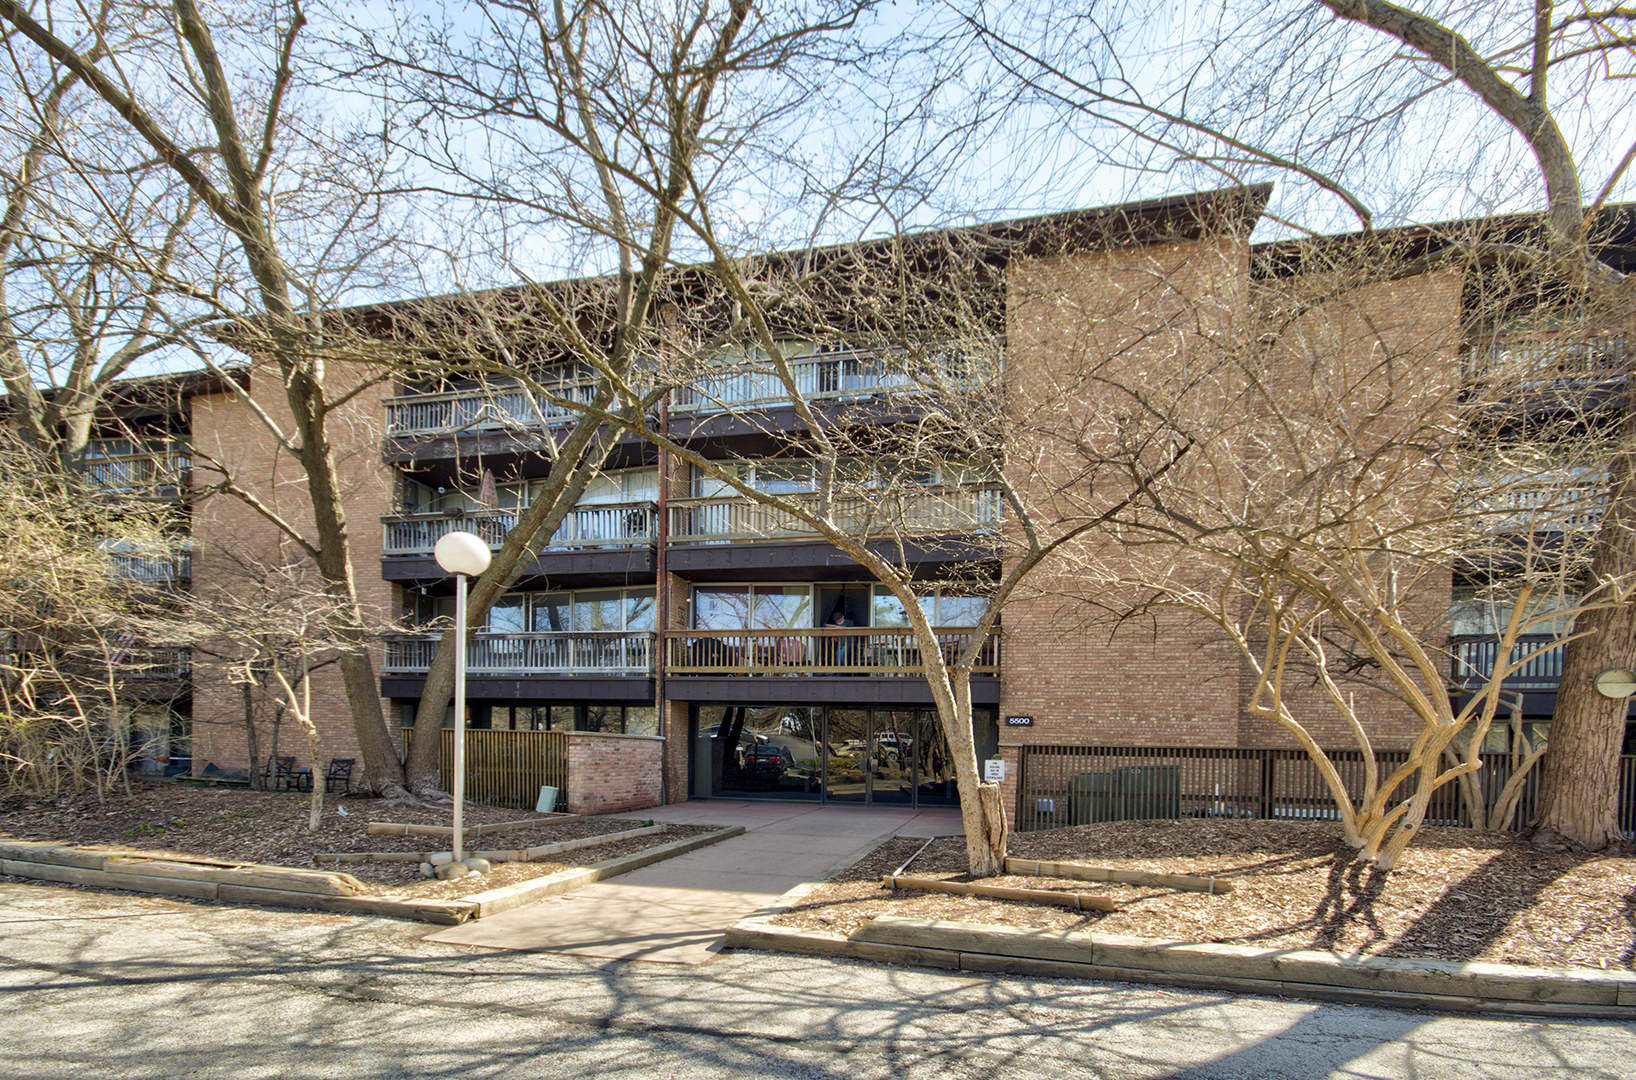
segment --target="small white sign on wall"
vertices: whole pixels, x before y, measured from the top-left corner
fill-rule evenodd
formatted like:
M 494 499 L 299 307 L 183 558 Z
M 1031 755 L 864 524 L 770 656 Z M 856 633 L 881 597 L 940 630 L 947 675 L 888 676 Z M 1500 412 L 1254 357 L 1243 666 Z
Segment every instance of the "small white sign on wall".
M 1005 761 L 999 758 L 985 760 L 984 780 L 990 782 L 1003 782 L 1005 778 Z

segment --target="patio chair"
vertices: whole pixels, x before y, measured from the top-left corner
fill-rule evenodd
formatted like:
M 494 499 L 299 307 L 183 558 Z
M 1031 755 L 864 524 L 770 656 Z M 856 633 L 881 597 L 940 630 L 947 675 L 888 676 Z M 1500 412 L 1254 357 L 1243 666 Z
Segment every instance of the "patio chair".
M 332 793 L 338 790 L 345 792 L 350 792 L 350 779 L 355 763 L 355 759 L 346 759 L 332 758 L 327 769 L 324 777 L 326 793 Z

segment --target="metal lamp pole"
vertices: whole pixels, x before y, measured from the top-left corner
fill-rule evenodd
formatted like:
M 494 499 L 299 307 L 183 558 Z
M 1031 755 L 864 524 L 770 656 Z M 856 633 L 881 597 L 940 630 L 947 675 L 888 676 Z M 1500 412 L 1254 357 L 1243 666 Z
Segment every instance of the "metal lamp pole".
M 454 730 L 452 794 L 454 799 L 452 852 L 454 864 L 463 862 L 463 812 L 464 790 L 466 669 L 467 665 L 467 599 L 468 579 L 482 574 L 490 564 L 491 554 L 487 544 L 472 532 L 453 531 L 440 538 L 434 546 L 434 557 L 441 568 L 456 577 L 456 642 L 454 700 Z

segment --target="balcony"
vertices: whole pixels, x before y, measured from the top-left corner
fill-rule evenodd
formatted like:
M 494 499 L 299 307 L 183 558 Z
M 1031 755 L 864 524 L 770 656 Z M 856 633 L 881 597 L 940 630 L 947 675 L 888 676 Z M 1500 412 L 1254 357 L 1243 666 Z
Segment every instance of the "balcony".
M 1481 516 L 1483 530 L 1494 533 L 1590 533 L 1599 528 L 1604 512 L 1608 489 L 1606 475 L 1587 471 L 1577 473 L 1545 474 L 1515 480 L 1500 478 L 1478 486 L 1471 494 L 1470 509 Z
M 1593 336 L 1561 334 L 1506 336 L 1472 344 L 1462 355 L 1462 373 L 1467 382 L 1514 382 L 1518 384 L 1599 382 L 1623 377 L 1632 358 L 1624 334 L 1605 334 Z
M 387 437 L 441 435 L 471 432 L 540 429 L 550 425 L 575 422 L 580 415 L 578 411 L 561 404 L 560 400 L 588 403 L 594 398 L 597 386 L 595 379 L 560 382 L 554 389 L 555 400 L 519 387 L 493 387 L 441 393 L 403 395 L 386 399 Z
M 117 579 L 141 586 L 159 589 L 175 588 L 189 581 L 191 576 L 191 554 L 185 551 L 171 552 L 109 551 L 108 556 L 111 570 Z
M 933 388 L 925 381 L 910 377 L 898 352 L 847 351 L 795 357 L 787 361 L 798 392 L 807 401 L 842 400 L 892 394 L 923 392 Z M 788 404 L 790 394 L 766 358 L 724 369 L 718 374 L 700 375 L 672 392 L 671 412 L 709 413 L 739 408 L 768 408 Z M 992 384 L 1000 367 L 992 357 L 993 343 L 953 343 L 945 345 L 935 357 L 943 380 L 952 388 L 973 389 Z
M 191 649 L 185 646 L 156 645 L 152 646 L 139 646 L 117 650 L 109 656 L 109 663 L 125 678 L 151 683 L 162 682 L 180 682 L 191 676 Z
M 914 535 L 965 535 L 995 531 L 1001 522 L 1002 496 L 997 486 L 927 489 L 904 495 L 895 492 L 878 499 L 847 497 L 835 499 L 831 518 L 847 533 L 866 538 Z M 788 514 L 738 496 L 673 500 L 670 504 L 670 541 L 677 544 L 745 542 L 764 540 L 816 538 L 821 535 L 808 524 Z M 789 497 L 808 504 L 817 502 L 814 494 Z
M 467 672 L 477 676 L 590 675 L 650 676 L 653 672 L 654 633 L 541 632 L 525 633 L 473 634 L 467 645 Z M 429 668 L 442 634 L 430 634 L 388 638 L 383 674 L 424 674 Z
M 1556 637 L 1549 635 L 1521 635 L 1513 644 L 1510 655 L 1512 662 L 1536 650 L 1545 649 L 1503 680 L 1505 690 L 1555 691 L 1560 681 L 1562 668 L 1563 650 Z M 1485 684 L 1494 670 L 1499 651 L 1498 637 L 1491 635 L 1456 635 L 1451 638 L 1451 683 L 1458 691 L 1475 692 Z
M 672 675 L 849 675 L 922 676 L 925 670 L 918 642 L 912 630 L 875 628 L 819 628 L 772 630 L 677 630 L 666 642 L 666 673 Z M 933 628 L 946 661 L 953 662 L 972 640 L 973 631 L 968 628 Z M 994 675 L 1000 674 L 1001 634 L 996 629 L 986 637 L 973 674 Z
M 577 506 L 567 514 L 545 547 L 560 550 L 636 547 L 652 543 L 657 534 L 657 507 L 651 502 Z M 518 510 L 480 510 L 454 514 L 439 512 L 383 516 L 383 556 L 430 555 L 438 539 L 452 531 L 468 531 L 480 536 L 493 550 L 498 550 L 518 521 Z
M 191 462 L 191 455 L 175 453 L 150 453 L 88 457 L 83 464 L 82 474 L 88 487 L 94 490 L 111 493 L 137 493 L 169 488 L 179 491 L 187 486 Z

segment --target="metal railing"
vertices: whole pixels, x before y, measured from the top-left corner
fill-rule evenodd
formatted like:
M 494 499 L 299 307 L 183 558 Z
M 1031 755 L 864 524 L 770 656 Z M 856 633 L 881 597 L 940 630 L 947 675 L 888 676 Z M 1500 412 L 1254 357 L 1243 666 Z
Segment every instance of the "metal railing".
M 545 547 L 551 549 L 640 546 L 652 543 L 657 534 L 657 506 L 651 502 L 577 506 L 569 511 Z M 517 510 L 475 510 L 452 516 L 441 512 L 385 515 L 382 555 L 430 554 L 438 539 L 452 531 L 470 531 L 479 536 L 493 549 L 499 549 L 518 521 Z
M 849 535 L 868 537 L 903 535 L 961 535 L 996 530 L 1001 522 L 1003 501 L 998 486 L 931 488 L 905 495 L 899 492 L 885 493 L 877 501 L 860 496 L 835 499 L 831 517 Z M 796 517 L 740 496 L 671 500 L 670 538 L 672 542 L 745 541 L 820 536 L 814 528 Z M 816 495 L 786 496 L 798 502 L 815 502 Z
M 1591 336 L 1566 332 L 1533 336 L 1505 336 L 1468 346 L 1462 356 L 1462 373 L 1466 380 L 1516 380 L 1520 382 L 1577 381 L 1616 378 L 1626 373 L 1631 359 L 1626 335 L 1613 333 Z
M 157 553 L 110 551 L 108 555 L 110 567 L 115 576 L 126 581 L 159 587 L 172 587 L 191 579 L 191 556 L 189 552 Z
M 912 375 L 903 350 L 834 352 L 790 358 L 787 362 L 799 397 L 809 401 L 832 400 L 929 391 L 942 385 L 954 389 L 973 389 L 994 383 L 1001 368 L 992 343 L 969 344 L 951 341 L 917 363 L 926 367 L 926 377 Z M 714 412 L 743 407 L 764 407 L 790 403 L 791 394 L 766 358 L 723 367 L 720 371 L 697 376 L 686 386 L 673 390 L 670 407 L 673 412 Z
M 191 677 L 191 649 L 184 646 L 138 646 L 117 650 L 110 655 L 109 660 L 123 677 L 146 681 L 179 681 Z
M 565 798 L 568 784 L 568 733 L 559 731 L 527 731 L 467 729 L 465 747 L 465 798 L 477 804 L 534 808 L 541 786 L 556 787 L 560 801 Z M 442 729 L 439 757 L 439 780 L 444 791 L 452 791 L 453 729 Z M 401 728 L 403 750 L 406 758 L 413 739 L 413 728 Z M 467 841 L 468 849 L 491 845 Z M 506 846 L 498 840 L 493 846 Z
M 1228 817 L 1303 821 L 1338 820 L 1338 812 L 1317 768 L 1302 750 L 1276 749 L 1025 745 L 1020 748 L 1016 828 L 1027 831 L 1105 821 L 1199 817 Z M 1485 807 L 1493 807 L 1514 769 L 1510 753 L 1482 753 L 1482 767 L 1474 776 Z M 1426 815 L 1427 824 L 1472 826 L 1458 783 L 1449 783 L 1435 792 Z M 1620 759 L 1620 825 L 1627 836 L 1636 836 L 1636 755 Z M 1354 799 L 1362 789 L 1365 765 L 1360 751 L 1328 752 Z M 1538 764 L 1524 786 L 1509 828 L 1525 828 L 1537 813 L 1539 774 Z M 1375 754 L 1382 777 L 1407 759 L 1406 752 L 1387 750 Z M 1407 797 L 1409 780 L 1396 794 Z
M 491 387 L 431 394 L 410 394 L 387 398 L 384 403 L 387 412 L 386 431 L 388 436 L 429 435 L 502 430 L 539 429 L 548 425 L 574 422 L 582 413 L 561 402 L 589 403 L 594 399 L 597 387 L 596 380 L 575 380 L 558 383 L 551 391 L 555 398 L 518 387 Z
M 1556 689 L 1561 677 L 1564 649 L 1553 635 L 1521 635 L 1513 642 L 1508 663 L 1517 661 L 1537 650 L 1545 650 L 1529 658 L 1519 669 L 1503 680 L 1504 689 Z M 1455 688 L 1476 689 L 1485 684 L 1494 670 L 1499 651 L 1499 641 L 1497 635 L 1452 635 L 1450 641 L 1451 658 L 1450 679 Z
M 191 467 L 191 456 L 187 454 L 150 453 L 86 458 L 81 471 L 89 487 L 105 491 L 121 491 L 142 490 L 168 486 L 183 487 L 187 485 L 187 475 Z
M 1487 484 L 1475 484 L 1467 497 L 1472 512 L 1481 515 L 1482 527 L 1492 532 L 1592 532 L 1599 528 L 1605 509 L 1608 490 L 1606 475 L 1564 475 L 1553 477 L 1543 475 L 1519 480 L 1500 479 Z
M 924 675 L 924 667 L 920 647 L 913 630 L 873 628 L 821 628 L 772 630 L 675 630 L 666 639 L 666 674 L 808 674 Z M 960 628 L 933 628 L 946 661 L 952 663 L 971 642 L 973 631 Z M 1001 661 L 1001 633 L 996 630 L 987 635 L 973 673 L 998 674 Z
M 467 671 L 474 675 L 580 674 L 647 675 L 653 673 L 654 633 L 586 632 L 521 633 L 473 634 L 467 644 Z M 384 671 L 388 673 L 423 673 L 429 668 L 442 634 L 429 634 L 388 638 Z

